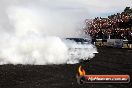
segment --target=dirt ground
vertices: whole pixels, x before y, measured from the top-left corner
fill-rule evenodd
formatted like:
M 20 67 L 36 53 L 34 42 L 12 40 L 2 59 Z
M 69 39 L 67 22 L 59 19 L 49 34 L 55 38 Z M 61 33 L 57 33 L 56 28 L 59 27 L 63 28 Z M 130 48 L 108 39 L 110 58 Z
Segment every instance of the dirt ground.
M 0 88 L 132 88 L 132 82 L 125 84 L 117 83 L 119 84 L 87 84 L 81 85 L 77 84 L 76 78 L 77 70 L 80 64 L 85 69 L 87 74 L 129 74 L 132 80 L 132 50 L 128 49 L 120 49 L 112 48 L 98 47 L 98 51 L 99 53 L 93 58 L 89 61 L 82 62 L 78 64 L 70 65 L 64 64 L 66 65 L 36 65 L 38 66 L 32 65 L 1 65 L 0 68 Z

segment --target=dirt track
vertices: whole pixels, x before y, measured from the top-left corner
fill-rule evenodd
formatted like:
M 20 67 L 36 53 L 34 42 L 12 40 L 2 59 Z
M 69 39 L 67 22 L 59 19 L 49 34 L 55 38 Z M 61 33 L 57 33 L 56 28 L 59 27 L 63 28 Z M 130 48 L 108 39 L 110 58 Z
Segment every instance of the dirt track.
M 129 74 L 132 80 L 132 50 L 127 49 L 123 49 L 105 48 L 98 48 L 98 52 L 99 52 L 94 58 L 87 62 L 80 63 L 75 65 L 45 65 L 41 66 L 25 65 L 15 65 L 17 66 L 11 65 L 1 65 L 0 68 L 0 88 L 132 88 L 132 82 L 131 82 L 128 84 L 92 84 L 78 85 L 76 81 L 76 75 L 79 65 L 82 65 L 84 69 L 85 69 L 87 74 Z

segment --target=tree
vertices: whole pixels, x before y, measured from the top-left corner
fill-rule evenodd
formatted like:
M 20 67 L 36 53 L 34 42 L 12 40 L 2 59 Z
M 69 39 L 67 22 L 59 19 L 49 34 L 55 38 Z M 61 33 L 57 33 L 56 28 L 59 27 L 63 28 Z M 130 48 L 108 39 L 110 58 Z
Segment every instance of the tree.
M 124 12 L 127 12 L 130 8 L 131 7 L 126 7 L 124 10 Z

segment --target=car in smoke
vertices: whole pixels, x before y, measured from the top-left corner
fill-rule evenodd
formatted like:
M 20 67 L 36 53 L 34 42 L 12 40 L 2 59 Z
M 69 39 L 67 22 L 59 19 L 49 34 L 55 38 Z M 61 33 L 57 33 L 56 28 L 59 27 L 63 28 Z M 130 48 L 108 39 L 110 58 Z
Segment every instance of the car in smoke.
M 91 44 L 91 40 L 86 38 L 66 38 L 66 44 L 68 47 L 70 60 L 70 62 L 72 58 L 74 62 L 74 64 L 76 60 L 78 64 L 78 61 L 81 62 L 85 60 L 86 61 L 87 61 L 94 57 L 94 54 L 97 53 L 96 48 L 95 46 Z
M 86 38 L 66 38 L 66 40 L 74 41 L 74 42 L 82 44 L 87 44 L 91 43 L 91 40 L 90 40 Z

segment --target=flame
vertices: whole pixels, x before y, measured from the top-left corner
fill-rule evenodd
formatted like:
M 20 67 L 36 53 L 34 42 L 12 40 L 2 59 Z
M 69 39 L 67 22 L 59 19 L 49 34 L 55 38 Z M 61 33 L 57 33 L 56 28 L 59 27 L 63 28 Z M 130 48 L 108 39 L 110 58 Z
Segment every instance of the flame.
M 78 71 L 80 76 L 84 76 L 86 73 L 84 69 L 82 69 L 82 65 L 81 67 L 80 65 Z

